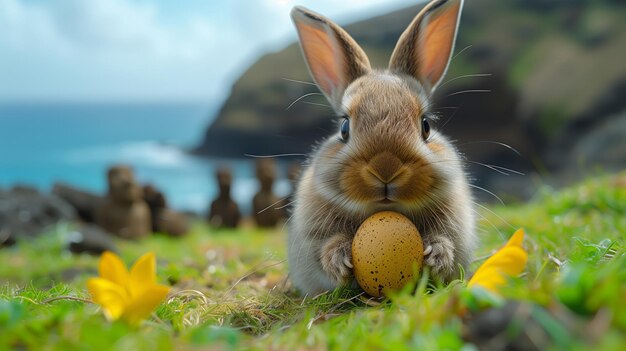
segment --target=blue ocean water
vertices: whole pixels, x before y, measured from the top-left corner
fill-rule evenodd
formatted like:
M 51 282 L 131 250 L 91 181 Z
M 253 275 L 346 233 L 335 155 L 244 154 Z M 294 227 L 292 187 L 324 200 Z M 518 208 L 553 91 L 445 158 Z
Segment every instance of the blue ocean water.
M 105 171 L 110 165 L 120 163 L 132 165 L 137 177 L 141 182 L 154 184 L 165 192 L 172 207 L 182 210 L 204 212 L 217 190 L 214 180 L 215 167 L 225 165 L 231 167 L 235 175 L 233 186 L 233 196 L 244 210 L 249 209 L 249 204 L 257 186 L 253 178 L 253 166 L 250 160 L 224 160 L 214 161 L 196 158 L 185 153 L 184 149 L 192 147 L 200 141 L 214 111 L 213 106 L 196 104 L 0 104 L 0 187 L 8 187 L 18 184 L 32 185 L 44 190 L 50 190 L 55 181 L 61 181 L 102 194 L 106 191 Z M 280 181 L 276 187 L 277 193 L 284 194 L 289 191 L 287 181 Z

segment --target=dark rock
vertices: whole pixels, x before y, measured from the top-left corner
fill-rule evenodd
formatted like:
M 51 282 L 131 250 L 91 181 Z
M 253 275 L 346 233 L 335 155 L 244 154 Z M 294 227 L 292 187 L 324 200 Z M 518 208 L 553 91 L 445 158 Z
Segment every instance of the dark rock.
M 56 183 L 53 188 L 52 193 L 61 198 L 73 206 L 76 210 L 80 219 L 86 222 L 95 223 L 95 216 L 97 208 L 103 203 L 103 197 L 93 193 L 62 183 Z
M 20 239 L 35 237 L 47 231 L 49 227 L 63 221 L 73 221 L 77 217 L 73 207 L 61 199 L 53 195 L 39 193 L 36 189 L 28 187 L 20 186 L 8 191 L 0 193 L 0 244 L 5 245 L 10 245 Z
M 123 238 L 135 239 L 147 236 L 151 233 L 151 222 L 150 209 L 143 199 L 142 188 L 135 180 L 133 172 L 130 167 L 124 166 L 114 166 L 109 169 L 108 174 L 108 194 L 101 206 L 98 207 L 96 214 L 96 223 L 107 231 Z
M 94 225 L 82 224 L 69 234 L 69 243 L 68 248 L 73 253 L 87 253 L 97 255 L 107 251 L 117 252 L 117 248 L 111 234 Z
M 143 189 L 143 197 L 150 209 L 152 221 L 151 222 L 153 232 L 163 233 L 173 236 L 181 236 L 187 234 L 189 228 L 187 215 L 168 209 L 166 197 L 162 192 L 152 185 L 145 185 Z
M 12 236 L 10 231 L 3 229 L 1 230 L 0 231 L 0 247 L 5 246 L 11 246 L 15 244 L 16 242 L 14 237 Z
M 186 235 L 189 230 L 188 219 L 186 215 L 182 213 L 172 210 L 168 208 L 162 208 L 153 213 L 156 219 L 156 232 L 165 234 L 176 237 Z
M 236 202 L 232 199 L 231 194 L 232 175 L 230 170 L 225 168 L 220 168 L 216 173 L 216 179 L 218 183 L 219 193 L 216 199 L 211 204 L 208 216 L 208 222 L 215 227 L 235 228 L 238 226 L 241 216 L 239 208 Z

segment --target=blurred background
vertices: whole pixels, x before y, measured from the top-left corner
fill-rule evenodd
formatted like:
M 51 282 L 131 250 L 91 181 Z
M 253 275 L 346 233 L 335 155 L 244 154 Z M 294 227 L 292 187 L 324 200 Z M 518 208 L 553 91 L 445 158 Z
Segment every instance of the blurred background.
M 156 185 L 168 198 L 172 208 L 204 214 L 219 190 L 213 173 L 224 164 L 233 169 L 233 197 L 248 214 L 251 200 L 258 187 L 251 155 L 307 154 L 314 143 L 334 131 L 333 113 L 322 98 L 313 96 L 291 103 L 305 94 L 317 91 L 308 75 L 288 13 L 295 4 L 304 5 L 340 23 L 362 45 L 374 65 L 384 68 L 398 37 L 423 5 L 421 1 L 393 0 L 296 1 L 286 0 L 233 1 L 63 0 L 0 0 L 0 189 L 26 184 L 48 192 L 57 181 L 103 195 L 107 187 L 106 170 L 111 164 L 131 164 L 139 181 Z M 452 138 L 469 160 L 468 169 L 474 183 L 508 200 L 531 198 L 540 184 L 564 185 L 588 175 L 625 169 L 626 162 L 626 0 L 466 0 L 455 55 L 445 82 L 435 95 L 435 110 L 441 117 L 436 127 Z M 304 160 L 300 155 L 279 163 L 279 180 L 274 187 L 279 196 L 288 194 L 287 163 Z M 476 195 L 492 202 L 491 195 L 480 192 Z

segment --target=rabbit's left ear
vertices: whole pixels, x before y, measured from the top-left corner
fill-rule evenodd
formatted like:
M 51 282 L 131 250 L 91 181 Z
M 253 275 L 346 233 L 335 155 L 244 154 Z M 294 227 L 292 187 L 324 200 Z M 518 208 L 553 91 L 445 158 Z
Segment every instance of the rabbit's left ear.
M 453 52 L 461 11 L 463 4 L 463 0 L 434 0 L 427 5 L 416 17 L 401 36 L 393 52 L 389 66 L 391 71 L 410 75 L 419 80 L 426 88 L 430 92 L 434 91 L 446 72 Z

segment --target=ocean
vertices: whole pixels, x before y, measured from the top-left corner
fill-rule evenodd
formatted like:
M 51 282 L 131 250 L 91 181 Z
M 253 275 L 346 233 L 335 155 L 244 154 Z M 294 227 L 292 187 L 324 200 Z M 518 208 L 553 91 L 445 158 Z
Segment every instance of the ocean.
M 183 151 L 198 144 L 211 120 L 216 107 L 199 104 L 2 104 L 0 108 L 0 187 L 6 188 L 18 184 L 31 185 L 48 192 L 56 181 L 60 181 L 103 195 L 106 190 L 106 169 L 112 164 L 127 164 L 132 166 L 139 181 L 153 184 L 164 192 L 171 207 L 204 214 L 210 202 L 218 193 L 214 175 L 216 167 L 229 166 L 234 172 L 233 196 L 244 212 L 249 212 L 251 200 L 258 187 L 254 178 L 254 160 L 210 160 L 194 157 Z M 281 196 L 289 193 L 289 182 L 280 179 L 275 186 L 276 193 Z

